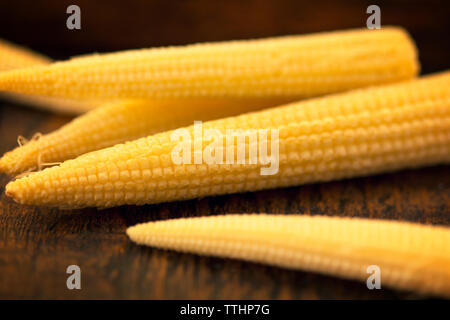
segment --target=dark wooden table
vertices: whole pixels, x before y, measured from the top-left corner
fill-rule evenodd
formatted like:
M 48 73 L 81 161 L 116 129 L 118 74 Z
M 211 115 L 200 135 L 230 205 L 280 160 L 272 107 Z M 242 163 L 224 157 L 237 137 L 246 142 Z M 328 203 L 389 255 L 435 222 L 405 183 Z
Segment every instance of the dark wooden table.
M 368 291 L 365 283 L 343 280 L 311 273 L 291 271 L 244 262 L 174 253 L 135 245 L 128 240 L 124 232 L 128 226 L 151 220 L 225 213 L 249 213 L 254 212 L 352 216 L 412 221 L 430 224 L 450 225 L 450 166 L 438 166 L 384 175 L 306 186 L 156 205 L 119 207 L 100 211 L 93 209 L 66 211 L 17 205 L 4 195 L 4 187 L 9 178 L 0 174 L 0 298 L 24 298 L 173 299 L 289 299 L 342 298 L 347 299 L 396 298 L 422 298 L 414 294 L 386 289 Z M 0 3 L 0 36 L 60 58 L 91 51 L 105 51 L 147 46 L 301 33 L 363 26 L 366 18 L 364 11 L 369 2 L 301 1 L 228 1 L 215 5 L 209 0 L 170 3 L 166 1 L 116 0 L 106 2 L 79 0 L 83 17 L 82 31 L 77 33 L 65 29 L 65 9 L 72 1 L 36 1 L 32 2 L 6 1 Z M 427 73 L 449 68 L 449 5 L 440 0 L 381 2 L 383 24 L 399 24 L 410 30 L 419 47 L 423 71 Z M 71 119 L 4 102 L 0 102 L 0 154 L 14 147 L 18 135 L 29 137 L 36 132 L 50 132 Z M 81 266 L 82 290 L 66 289 L 66 267 L 73 264 Z

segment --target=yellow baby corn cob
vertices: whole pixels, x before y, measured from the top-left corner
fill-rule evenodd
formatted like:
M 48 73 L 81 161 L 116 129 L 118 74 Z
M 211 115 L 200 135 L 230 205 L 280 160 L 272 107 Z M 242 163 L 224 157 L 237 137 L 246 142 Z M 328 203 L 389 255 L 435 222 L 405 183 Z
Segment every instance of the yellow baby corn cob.
M 5 172 L 12 175 L 32 170 L 39 170 L 46 164 L 52 164 L 73 158 L 88 152 L 111 146 L 115 144 L 132 140 L 159 132 L 192 124 L 194 120 L 210 120 L 233 115 L 248 111 L 256 110 L 288 102 L 286 99 L 233 99 L 225 100 L 221 99 L 178 101 L 162 101 L 136 100 L 112 102 L 89 112 L 79 117 L 57 130 L 49 134 L 38 136 L 38 139 L 32 139 L 28 142 L 5 154 L 0 160 L 0 172 Z
M 385 286 L 428 294 L 450 297 L 450 228 L 400 222 L 352 218 L 288 215 L 246 214 L 189 218 L 144 223 L 128 228 L 127 233 L 131 240 L 140 244 L 198 254 L 240 259 L 282 267 L 316 272 L 345 278 L 365 281 L 374 272 L 368 266 L 378 266 L 380 271 L 381 287 Z
M 53 61 L 49 58 L 25 48 L 8 42 L 4 40 L 0 39 L 0 71 L 7 71 L 19 68 L 34 67 L 34 66 L 50 64 Z M 5 97 L 17 102 L 26 104 L 32 106 L 36 106 L 48 110 L 71 114 L 79 114 L 94 108 L 98 103 L 90 102 L 92 103 L 37 96 L 26 95 L 7 92 L 1 92 L 2 97 Z
M 269 134 L 269 143 L 263 143 L 263 136 L 257 137 L 260 145 L 275 149 L 279 142 L 279 160 L 279 171 L 272 175 L 261 175 L 267 164 L 261 160 L 261 152 L 257 164 L 250 164 L 249 152 L 245 151 L 245 164 L 236 164 L 235 158 L 238 153 L 238 139 L 231 139 L 226 151 L 220 142 L 217 151 L 222 151 L 222 156 L 233 150 L 232 164 L 208 164 L 204 158 L 195 164 L 174 164 L 173 156 L 179 153 L 180 142 L 175 134 L 181 131 L 193 141 L 194 127 L 165 132 L 83 155 L 62 164 L 11 182 L 6 187 L 6 194 L 21 203 L 64 207 L 109 206 L 165 202 L 221 194 L 241 192 L 280 187 L 372 174 L 406 168 L 450 162 L 450 71 L 440 74 L 398 84 L 360 90 L 306 101 L 266 110 L 204 123 L 203 130 L 216 129 L 219 134 L 215 141 L 224 141 L 227 129 L 278 129 L 279 140 Z M 210 142 L 200 144 L 200 156 L 212 147 Z M 244 139 L 245 150 L 251 150 L 245 131 L 237 136 Z M 192 141 L 191 150 L 198 142 Z M 212 136 L 205 135 L 205 141 Z
M 401 28 L 389 27 L 380 30 L 370 30 L 364 29 L 254 40 L 199 44 L 180 47 L 155 48 L 81 57 L 39 68 L 18 70 L 0 75 L 0 89 L 23 93 L 75 98 L 115 99 L 119 98 L 132 99 L 220 97 L 282 97 L 286 96 L 309 97 L 370 85 L 409 79 L 415 76 L 419 70 L 415 46 L 406 32 Z

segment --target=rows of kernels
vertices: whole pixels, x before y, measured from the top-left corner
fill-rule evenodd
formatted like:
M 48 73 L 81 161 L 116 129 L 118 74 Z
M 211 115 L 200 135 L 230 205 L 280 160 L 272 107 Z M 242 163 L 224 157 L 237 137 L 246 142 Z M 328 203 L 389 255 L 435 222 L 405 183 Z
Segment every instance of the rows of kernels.
M 318 272 L 366 281 L 368 265 L 377 265 L 381 268 L 383 283 L 388 286 L 448 296 L 450 295 L 450 272 L 447 267 L 450 262 L 450 229 L 389 221 L 323 217 L 264 215 L 228 215 L 209 217 L 169 220 L 142 224 L 129 228 L 127 233 L 133 241 L 141 244 L 195 253 L 255 261 L 284 267 Z
M 58 162 L 73 158 L 88 152 L 104 148 L 158 132 L 192 124 L 194 120 L 208 120 L 273 106 L 279 103 L 286 102 L 286 99 L 258 100 L 236 100 L 231 101 L 216 99 L 215 100 L 171 101 L 149 101 L 145 100 L 123 101 L 106 104 L 102 107 L 80 117 L 52 133 L 41 136 L 38 141 L 33 141 L 6 154 L 0 161 L 0 171 L 4 171 L 12 175 L 25 171 L 31 168 L 38 169 L 38 159 L 42 164 Z
M 418 71 L 415 48 L 408 36 L 402 30 L 394 28 L 386 28 L 382 30 L 367 30 L 335 32 L 313 36 L 284 37 L 279 39 L 270 39 L 243 41 L 143 50 L 74 59 L 64 63 L 58 63 L 46 68 L 18 72 L 1 76 L 1 86 L 14 91 L 45 94 L 67 97 L 89 98 L 170 98 L 193 97 L 221 97 L 312 96 L 380 83 L 397 81 L 412 78 Z
M 279 173 L 272 176 L 260 176 L 260 165 L 194 165 L 174 166 L 171 160 L 171 152 L 177 143 L 170 140 L 171 132 L 166 132 L 92 153 L 67 162 L 51 171 L 57 177 L 72 173 L 74 168 L 81 167 L 92 169 L 92 179 L 74 186 L 75 192 L 65 192 L 68 198 L 64 205 L 85 206 L 105 206 L 129 203 L 152 203 L 226 193 L 248 191 L 349 177 L 449 161 L 450 153 L 450 86 L 444 86 L 450 82 L 450 72 L 404 84 L 395 85 L 397 90 L 392 91 L 391 86 L 386 86 L 386 94 L 394 95 L 398 91 L 402 97 L 397 104 L 386 105 L 382 97 L 383 88 L 370 89 L 319 99 L 316 105 L 313 100 L 270 110 L 205 123 L 204 128 L 218 128 L 223 134 L 227 128 L 276 128 L 280 130 L 279 141 Z M 104 168 L 114 186 L 113 191 L 105 192 L 99 188 L 97 192 L 91 189 L 97 184 L 98 167 L 103 163 L 113 163 L 115 168 Z M 51 205 L 59 205 L 58 201 L 15 197 L 18 201 Z M 371 103 L 360 103 L 359 108 L 347 106 L 347 101 L 353 101 L 362 96 Z M 430 88 L 427 94 L 412 94 L 410 99 L 404 93 L 405 87 L 412 92 L 421 91 L 426 92 L 426 87 Z M 439 85 L 447 90 L 432 90 Z M 135 171 L 139 163 L 141 175 Z M 193 136 L 193 128 L 189 127 L 189 133 Z M 133 169 L 138 177 L 131 177 Z M 45 172 L 31 177 L 45 176 Z M 77 201 L 73 199 L 74 194 L 78 195 Z
M 178 197 L 187 198 L 213 194 L 214 188 L 207 173 L 207 166 L 190 166 L 186 169 L 191 168 L 196 170 L 185 170 L 182 176 L 173 177 L 174 170 L 169 170 L 158 168 L 151 170 L 145 168 L 142 172 L 142 180 L 136 180 L 127 168 L 118 165 L 119 169 L 109 168 L 98 173 L 92 169 L 85 173 L 76 184 L 60 176 L 55 178 L 47 177 L 56 184 L 52 187 L 59 193 L 66 194 L 68 204 L 72 203 L 74 194 L 82 197 L 79 205 L 99 205 L 108 198 L 109 194 L 104 192 L 97 186 L 102 186 L 102 177 L 107 174 L 103 171 L 109 171 L 108 181 L 113 181 L 112 186 L 116 199 L 112 204 L 133 203 L 137 201 L 154 202 L 177 199 Z M 238 172 L 243 168 L 239 167 L 233 167 L 234 175 L 229 175 L 220 171 L 222 185 L 216 186 L 216 193 L 224 193 L 240 191 L 244 189 L 261 189 L 272 186 L 279 186 L 331 179 L 337 176 L 343 177 L 375 172 L 386 169 L 390 162 L 396 167 L 403 167 L 405 162 L 417 165 L 437 160 L 439 155 L 442 161 L 448 160 L 448 142 L 449 136 L 448 132 L 445 142 L 436 148 L 422 150 L 422 154 L 405 155 L 405 148 L 399 152 L 371 157 L 366 156 L 361 160 L 336 161 L 326 164 L 321 168 L 316 164 L 292 164 L 288 166 L 280 163 L 280 175 L 273 177 L 260 177 L 258 169 L 250 171 L 246 169 L 242 176 Z M 64 187 L 73 187 L 73 191 L 57 188 L 58 183 Z M 94 194 L 95 198 L 93 202 L 86 202 L 88 196 Z M 424 160 L 416 164 L 412 161 L 416 157 Z M 185 183 L 173 184 L 180 179 Z M 46 189 L 52 189 L 51 185 L 45 185 Z M 199 170 L 202 167 L 206 170 Z M 412 149 L 417 149 L 414 145 Z M 36 194 L 38 200 L 40 196 Z

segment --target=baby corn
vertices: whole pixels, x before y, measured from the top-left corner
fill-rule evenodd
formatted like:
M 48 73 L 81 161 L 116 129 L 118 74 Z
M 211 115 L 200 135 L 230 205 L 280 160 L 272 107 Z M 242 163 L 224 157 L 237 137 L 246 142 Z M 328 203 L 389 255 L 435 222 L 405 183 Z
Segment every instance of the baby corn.
M 57 130 L 49 134 L 38 136 L 38 139 L 32 139 L 26 143 L 7 153 L 0 160 L 0 172 L 5 172 L 12 175 L 34 170 L 39 170 L 47 164 L 52 164 L 74 158 L 85 153 L 111 146 L 115 144 L 137 139 L 151 134 L 192 124 L 194 120 L 210 120 L 277 105 L 288 101 L 287 99 L 227 99 L 172 101 L 160 101 L 136 100 L 112 102 L 89 112 L 79 117 Z
M 284 96 L 273 98 L 269 97 L 255 98 L 230 98 L 170 99 L 121 101 L 105 104 L 105 109 L 82 117 L 76 120 L 51 134 L 40 136 L 40 140 L 32 140 L 28 143 L 6 154 L 0 161 L 0 170 L 12 175 L 31 170 L 39 170 L 47 164 L 52 164 L 72 158 L 88 152 L 165 130 L 190 124 L 194 120 L 208 120 L 273 106 L 291 101 L 298 100 L 301 96 Z M 363 31 L 332 33 L 333 37 L 324 35 L 317 36 L 290 37 L 295 45 L 297 41 L 310 48 L 317 48 L 324 45 L 323 41 L 337 42 L 334 38 L 349 37 L 363 41 L 388 41 L 383 39 L 402 37 L 400 47 L 409 46 L 410 52 L 405 67 L 409 64 L 412 69 L 417 69 L 413 45 L 409 43 L 408 36 L 399 29 L 385 29 L 382 37 L 375 37 Z M 66 110 L 71 113 L 80 113 L 91 108 L 95 105 L 66 100 L 62 104 L 60 99 L 49 99 L 45 97 L 30 96 L 18 94 L 8 93 L 15 96 L 16 100 L 29 101 L 34 104 L 40 102 L 47 107 L 55 106 L 50 102 L 57 102 L 55 107 L 60 111 Z M 269 47 L 270 43 L 289 42 L 287 37 L 278 39 L 249 41 L 250 47 L 264 44 Z M 393 72 L 401 79 L 404 69 L 401 68 Z M 231 46 L 246 46 L 244 42 L 235 42 Z M 213 47 L 226 47 L 227 43 L 211 45 Z M 196 45 L 184 50 L 200 47 L 204 49 L 209 46 Z M 74 61 L 84 61 L 85 57 L 78 57 Z M 346 40 L 349 48 L 353 47 L 350 40 Z M 354 82 L 353 86 L 360 86 L 362 83 Z M 327 92 L 328 85 L 324 85 L 324 92 Z M 178 48 L 175 52 L 184 52 Z M 29 80 L 35 77 L 31 74 Z M 102 60 L 107 58 L 98 58 Z
M 415 76 L 419 69 L 415 47 L 409 36 L 402 28 L 388 27 L 381 30 L 354 30 L 254 40 L 199 44 L 180 47 L 156 48 L 87 56 L 38 68 L 18 70 L 0 75 L 0 89 L 23 93 L 82 99 L 114 99 L 118 98 L 131 99 L 222 97 L 230 98 L 245 97 L 310 97 L 365 86 L 409 79 Z
M 2 97 L 8 98 L 16 102 L 23 103 L 27 105 L 39 107 L 43 109 L 55 111 L 63 113 L 74 114 L 79 114 L 84 112 L 93 108 L 98 104 L 93 102 L 89 103 L 55 98 L 19 94 L 8 92 L 1 92 Z M 53 61 L 51 59 L 40 54 L 0 39 L 0 71 L 7 71 L 19 68 L 33 67 L 36 66 L 49 64 Z
M 450 297 L 450 228 L 390 221 L 317 216 L 246 214 L 178 219 L 145 223 L 128 228 L 127 233 L 131 240 L 140 244 L 198 254 L 240 259 L 282 267 L 315 272 L 346 278 L 366 281 L 373 271 L 368 272 L 369 265 L 379 267 L 382 286 L 415 291 L 422 293 Z
M 261 175 L 261 170 L 266 166 L 262 163 L 250 164 L 251 157 L 245 152 L 245 164 L 210 164 L 203 162 L 195 164 L 174 164 L 173 156 L 181 142 L 173 139 L 176 132 L 170 131 L 89 153 L 63 163 L 9 183 L 6 187 L 6 194 L 20 203 L 63 207 L 67 208 L 92 206 L 103 207 L 131 204 L 155 203 L 214 195 L 258 190 L 373 174 L 407 168 L 450 162 L 450 71 L 440 74 L 398 84 L 370 88 L 306 101 L 266 110 L 204 123 L 203 130 L 214 129 L 219 132 L 218 141 L 225 137 L 227 129 L 277 129 L 279 138 L 270 140 L 279 145 L 278 161 L 279 171 L 272 175 Z M 233 158 L 237 153 L 238 136 L 223 154 L 233 151 Z M 194 136 L 194 126 L 184 129 L 192 141 Z M 243 131 L 245 150 L 249 150 L 250 142 Z M 211 145 L 202 144 L 203 152 Z

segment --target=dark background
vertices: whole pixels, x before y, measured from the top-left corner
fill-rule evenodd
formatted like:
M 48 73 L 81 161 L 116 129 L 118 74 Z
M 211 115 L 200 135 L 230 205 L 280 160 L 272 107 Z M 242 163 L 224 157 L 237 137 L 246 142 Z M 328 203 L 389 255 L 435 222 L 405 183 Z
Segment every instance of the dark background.
M 354 299 L 387 298 L 422 298 L 414 294 L 386 289 L 369 291 L 363 283 L 337 279 L 310 273 L 286 270 L 237 261 L 194 256 L 136 246 L 129 241 L 124 233 L 127 226 L 150 220 L 235 212 L 293 213 L 350 216 L 403 220 L 445 225 L 450 225 L 450 166 L 439 166 L 385 175 L 275 190 L 140 207 L 129 206 L 99 211 L 92 209 L 63 212 L 53 209 L 17 205 L 4 196 L 4 187 L 9 178 L 0 174 L 0 298 L 106 298 L 249 299 L 350 298 Z M 368 15 L 364 12 L 369 4 L 378 4 L 381 8 L 381 25 L 399 25 L 408 29 L 419 46 L 423 74 L 449 68 L 450 35 L 449 2 L 436 0 L 375 2 L 355 1 L 146 1 L 142 0 L 78 1 L 0 1 L 0 37 L 30 47 L 54 58 L 63 59 L 79 54 L 145 47 L 305 33 L 364 26 Z M 14 148 L 18 134 L 29 137 L 35 132 L 49 132 L 68 122 L 69 118 L 0 101 L 0 154 Z M 80 265 L 82 272 L 82 291 L 69 291 L 66 287 L 66 267 L 71 264 Z M 74 3 L 81 7 L 82 31 L 66 29 L 66 7 Z
M 369 4 L 378 4 L 381 9 L 381 25 L 399 25 L 408 29 L 416 40 L 420 51 L 424 72 L 431 72 L 449 67 L 450 36 L 450 2 L 443 0 L 342 1 L 324 0 L 305 1 L 301 0 L 278 1 L 274 0 L 229 0 L 220 1 L 202 0 L 198 1 L 138 0 L 39 0 L 35 1 L 23 0 L 8 1 L 2 0 L 0 4 L 0 37 L 26 45 L 56 58 L 63 59 L 77 54 L 156 46 L 175 45 L 197 42 L 252 38 L 292 34 L 299 34 L 347 28 L 365 27 L 367 16 L 366 9 Z M 82 30 L 67 30 L 66 25 L 66 8 L 71 4 L 76 4 L 81 7 Z

